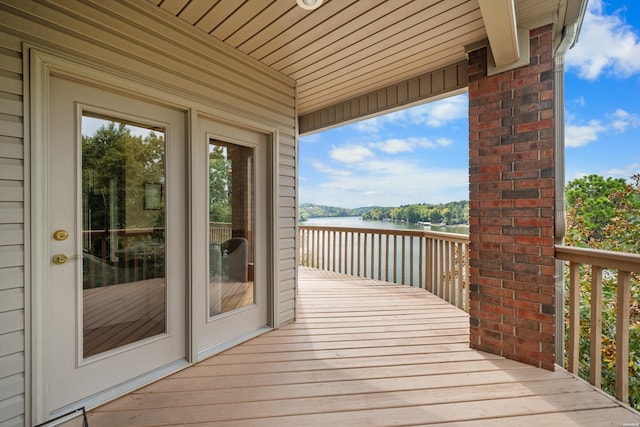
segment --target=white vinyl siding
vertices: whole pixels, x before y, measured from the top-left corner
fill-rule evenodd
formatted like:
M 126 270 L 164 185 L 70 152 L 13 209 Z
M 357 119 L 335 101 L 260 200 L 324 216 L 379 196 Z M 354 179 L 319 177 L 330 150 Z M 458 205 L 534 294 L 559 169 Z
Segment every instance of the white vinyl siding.
M 15 426 L 24 424 L 25 390 L 25 325 L 24 308 L 25 304 L 24 245 L 25 240 L 24 229 L 25 218 L 24 201 L 24 184 L 23 103 L 22 54 L 19 39 L 13 36 L 1 34 L 0 39 L 0 425 Z
M 295 249 L 296 199 L 295 82 L 276 72 L 145 1 L 121 2 L 112 0 L 95 2 L 44 1 L 40 2 L 0 0 L 0 425 L 25 425 L 25 371 L 30 362 L 25 360 L 25 295 L 34 284 L 28 283 L 25 274 L 25 241 L 29 240 L 25 204 L 25 162 L 23 139 L 28 130 L 23 119 L 23 43 L 84 60 L 99 67 L 104 67 L 158 89 L 174 98 L 183 98 L 233 117 L 239 117 L 277 131 L 279 136 L 277 180 L 279 184 L 275 210 L 278 214 L 276 230 L 277 247 L 275 296 L 277 307 L 273 326 L 278 327 L 294 319 Z

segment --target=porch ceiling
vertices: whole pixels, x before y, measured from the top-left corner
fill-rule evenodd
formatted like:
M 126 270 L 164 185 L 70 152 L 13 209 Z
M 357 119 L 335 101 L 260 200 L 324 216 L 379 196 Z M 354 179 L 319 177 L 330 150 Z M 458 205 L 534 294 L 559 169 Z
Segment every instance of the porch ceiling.
M 515 9 L 516 26 L 530 29 L 553 22 L 556 36 L 560 34 L 565 24 L 577 19 L 577 11 L 585 0 L 494 0 L 496 8 L 485 6 L 481 9 L 477 0 L 327 0 L 315 11 L 307 11 L 297 6 L 295 0 L 147 0 L 199 29 L 297 81 L 298 87 L 297 108 L 300 116 L 382 89 L 433 71 L 443 69 L 466 60 L 464 47 L 488 39 L 485 21 L 497 26 L 505 6 Z M 498 43 L 489 38 L 495 55 L 501 54 L 495 49 L 512 49 L 518 34 L 508 29 L 498 34 L 512 34 L 512 43 Z M 505 22 L 505 27 L 513 27 L 513 23 Z

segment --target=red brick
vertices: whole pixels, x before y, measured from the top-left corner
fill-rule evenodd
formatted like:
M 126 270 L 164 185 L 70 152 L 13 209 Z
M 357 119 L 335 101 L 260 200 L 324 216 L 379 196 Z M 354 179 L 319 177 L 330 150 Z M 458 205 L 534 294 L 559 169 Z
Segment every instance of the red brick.
M 555 155 L 553 101 L 553 50 L 551 25 L 530 31 L 531 65 L 490 77 L 486 75 L 486 48 L 469 53 L 469 170 L 471 254 L 470 269 L 472 286 L 470 310 L 472 314 L 471 341 L 473 347 L 553 370 L 554 356 L 554 317 L 551 313 L 555 304 L 554 214 L 555 180 L 554 165 Z

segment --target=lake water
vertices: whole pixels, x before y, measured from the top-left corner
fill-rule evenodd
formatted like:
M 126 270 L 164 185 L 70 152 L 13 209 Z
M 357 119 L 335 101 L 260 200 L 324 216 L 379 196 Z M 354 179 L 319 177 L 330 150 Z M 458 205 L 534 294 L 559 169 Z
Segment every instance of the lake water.
M 371 236 L 363 241 L 358 238 L 336 237 L 332 234 L 317 233 L 311 237 L 305 234 L 301 242 L 301 258 L 310 265 L 343 273 L 400 283 L 416 285 L 427 281 L 426 275 L 431 274 L 435 281 L 444 274 L 443 266 L 438 255 L 434 252 L 431 259 L 427 259 L 427 240 L 417 238 L 389 237 L 373 232 L 375 236 Z M 357 217 L 325 217 L 321 218 L 313 218 L 299 224 L 303 226 L 319 226 L 389 230 L 428 230 L 468 235 L 469 228 L 465 226 L 450 227 L 442 226 L 429 227 L 416 224 L 398 223 L 383 221 L 365 221 Z M 351 260 L 354 254 L 357 261 L 354 266 Z M 378 258 L 385 260 L 379 267 Z M 419 264 L 423 267 L 420 274 Z M 339 255 L 332 252 L 337 251 Z
M 304 222 L 300 222 L 301 225 L 330 226 L 360 228 L 393 229 L 432 230 L 430 231 L 447 232 L 461 234 L 468 234 L 469 230 L 468 226 L 425 226 L 416 224 L 404 223 L 398 223 L 387 221 L 365 221 L 358 217 L 323 217 L 319 218 L 311 218 Z

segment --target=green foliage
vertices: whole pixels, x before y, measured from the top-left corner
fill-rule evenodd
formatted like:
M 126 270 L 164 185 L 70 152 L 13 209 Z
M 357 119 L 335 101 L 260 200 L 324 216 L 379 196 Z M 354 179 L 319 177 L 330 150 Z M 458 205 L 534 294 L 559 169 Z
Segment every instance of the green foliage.
M 640 175 L 633 175 L 629 184 L 623 180 L 591 176 L 571 181 L 567 187 L 567 234 L 564 244 L 597 249 L 640 254 Z M 602 389 L 612 395 L 615 391 L 615 372 L 616 350 L 615 342 L 616 318 L 616 272 L 605 270 L 603 276 L 602 319 Z M 631 316 L 628 322 L 630 341 L 629 368 L 629 393 L 631 406 L 640 409 L 640 275 L 633 273 L 631 284 Z M 581 271 L 580 292 L 580 315 L 581 323 L 579 376 L 589 379 L 589 370 L 591 282 L 591 269 L 582 267 Z M 568 275 L 564 278 L 568 294 Z
M 377 209 L 373 207 L 367 207 L 352 209 L 328 206 L 312 204 L 313 203 L 302 203 L 299 207 L 299 222 L 303 222 L 310 218 L 331 217 L 339 217 L 360 216 L 372 209 Z
M 212 145 L 209 154 L 209 217 L 210 222 L 231 222 L 231 200 L 230 196 L 232 190 L 231 186 L 232 182 L 231 169 L 232 165 L 225 152 L 225 148 L 221 146 Z
M 362 215 L 362 220 L 388 220 L 411 223 L 428 222 L 436 224 L 445 223 L 448 225 L 467 224 L 469 219 L 469 206 L 468 201 L 457 201 L 439 205 L 427 204 L 413 204 L 390 208 L 374 208 Z
M 398 207 L 364 207 L 353 209 L 316 205 L 308 203 L 301 204 L 299 208 L 299 222 L 305 221 L 310 218 L 327 217 L 336 217 L 361 216 L 363 220 L 387 220 L 410 223 L 429 222 L 436 224 L 446 223 L 448 225 L 467 224 L 469 219 L 469 205 L 468 201 L 458 201 L 444 204 L 415 204 L 405 205 Z
M 575 209 L 576 217 L 580 222 L 580 228 L 575 230 L 580 232 L 571 237 L 576 244 L 588 245 L 590 240 L 599 241 L 603 240 L 604 228 L 610 224 L 617 212 L 617 204 L 612 195 L 625 189 L 626 183 L 624 179 L 604 178 L 597 175 L 589 175 L 589 176 L 571 181 L 567 186 L 566 191 L 567 206 Z

